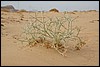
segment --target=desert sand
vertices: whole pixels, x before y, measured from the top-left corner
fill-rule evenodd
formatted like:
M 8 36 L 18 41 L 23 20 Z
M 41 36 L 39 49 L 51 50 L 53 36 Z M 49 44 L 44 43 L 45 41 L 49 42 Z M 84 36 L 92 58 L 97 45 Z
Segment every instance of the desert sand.
M 68 56 L 64 57 L 58 53 L 58 52 L 53 49 L 47 49 L 44 47 L 39 46 L 35 46 L 31 48 L 27 47 L 23 48 L 24 49 L 20 48 L 25 44 L 20 44 L 22 43 L 17 40 L 16 41 L 15 36 L 19 36 L 23 30 L 22 27 L 24 27 L 26 23 L 32 22 L 30 15 L 33 15 L 34 17 L 34 13 L 22 12 L 7 12 L 1 11 L 1 23 L 5 26 L 1 26 L 1 66 L 98 66 L 99 64 L 99 12 L 97 11 L 90 11 L 76 12 L 72 13 L 68 12 L 68 16 L 69 15 L 73 17 L 77 17 L 78 15 L 78 18 L 73 22 L 73 26 L 81 26 L 84 30 L 81 31 L 80 36 L 82 36 L 86 41 L 86 45 L 80 50 L 73 50 L 67 51 L 67 55 Z M 55 12 L 46 12 L 45 15 L 46 16 L 50 17 L 57 16 L 57 17 L 61 16 L 62 12 L 57 13 Z M 41 15 L 41 13 L 39 12 L 37 12 L 39 18 Z M 22 20 L 21 18 L 22 14 L 24 18 Z

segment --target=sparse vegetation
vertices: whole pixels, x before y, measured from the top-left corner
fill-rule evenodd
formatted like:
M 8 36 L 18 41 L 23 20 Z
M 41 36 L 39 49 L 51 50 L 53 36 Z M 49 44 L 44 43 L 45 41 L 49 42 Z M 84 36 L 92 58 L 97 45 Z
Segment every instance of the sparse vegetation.
M 79 12 L 76 10 L 72 11 L 75 12 Z
M 19 12 L 28 12 L 24 9 L 20 9 L 22 10 L 16 11 Z
M 51 12 L 58 12 L 60 11 L 55 8 L 52 9 L 48 11 Z
M 64 12 L 63 17 L 55 17 L 55 19 L 53 18 L 47 17 L 45 17 L 49 19 L 47 20 L 44 19 L 44 14 L 42 19 L 43 20 L 41 20 L 37 18 L 37 14 L 35 12 L 35 17 L 31 16 L 32 17 L 34 17 L 32 18 L 36 20 L 31 22 L 32 23 L 27 24 L 27 25 L 24 29 L 24 31 L 22 35 L 23 37 L 24 35 L 23 40 L 21 39 L 17 39 L 20 41 L 23 43 L 23 42 L 27 42 L 29 44 L 26 46 L 30 46 L 30 47 L 34 46 L 38 44 L 42 44 L 41 45 L 46 47 L 49 48 L 53 48 L 58 51 L 61 55 L 65 56 L 65 52 L 66 53 L 68 48 L 70 48 L 68 43 L 72 41 L 74 42 L 76 50 L 80 50 L 82 46 L 84 46 L 86 44 L 83 40 L 82 42 L 81 36 L 80 38 L 79 35 L 81 30 L 80 28 L 76 26 L 77 27 L 73 27 L 73 25 L 72 24 L 75 19 L 79 17 L 73 18 L 69 17 L 68 18 Z
M 88 10 L 88 12 L 96 12 L 96 10 Z
M 1 26 L 4 26 L 2 23 Z

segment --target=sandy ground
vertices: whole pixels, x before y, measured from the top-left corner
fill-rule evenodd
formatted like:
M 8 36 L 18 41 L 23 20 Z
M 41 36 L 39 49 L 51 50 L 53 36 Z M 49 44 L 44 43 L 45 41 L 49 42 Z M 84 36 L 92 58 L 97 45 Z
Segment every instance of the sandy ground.
M 67 52 L 67 57 L 64 57 L 58 53 L 58 52 L 53 49 L 47 49 L 43 47 L 37 46 L 30 48 L 27 47 L 23 49 L 19 48 L 23 46 L 20 42 L 13 38 L 15 37 L 13 36 L 20 35 L 22 31 L 22 27 L 24 27 L 26 23 L 30 22 L 31 20 L 29 15 L 33 15 L 34 17 L 34 13 L 13 13 L 5 12 L 2 11 L 1 14 L 1 23 L 4 24 L 4 27 L 0 27 L 2 28 L 1 31 L 1 65 L 4 66 L 98 66 L 99 64 L 99 12 L 91 11 L 93 12 L 75 12 L 75 14 L 68 13 L 69 16 L 69 14 L 73 17 L 79 16 L 79 18 L 77 18 L 73 24 L 74 25 L 80 26 L 85 29 L 82 31 L 81 32 L 80 36 L 84 37 L 86 40 L 86 45 L 80 50 L 79 51 L 73 50 Z M 50 17 L 57 16 L 61 16 L 61 13 L 45 13 L 45 15 Z M 20 18 L 22 14 L 23 14 L 24 18 L 22 21 Z M 40 12 L 39 14 L 38 12 L 38 16 L 41 16 Z

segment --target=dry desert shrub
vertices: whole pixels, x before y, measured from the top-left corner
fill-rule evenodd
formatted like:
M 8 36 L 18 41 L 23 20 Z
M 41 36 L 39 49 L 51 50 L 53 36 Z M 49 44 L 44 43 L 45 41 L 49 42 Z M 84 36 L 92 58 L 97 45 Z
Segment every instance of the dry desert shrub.
M 72 41 L 76 50 L 80 50 L 86 43 L 83 41 L 79 35 L 81 30 L 80 27 L 76 26 L 77 27 L 73 27 L 72 22 L 74 22 L 75 19 L 79 17 L 73 18 L 69 17 L 64 14 L 63 13 L 63 17 L 55 17 L 55 20 L 54 18 L 46 17 L 48 20 L 46 20 L 45 21 L 44 16 L 43 16 L 42 20 L 37 18 L 36 14 L 37 15 L 35 12 L 35 17 L 32 16 L 35 20 L 28 24 L 27 25 L 24 29 L 23 33 L 21 37 L 23 38 L 21 39 L 17 39 L 20 41 L 23 43 L 23 42 L 27 42 L 28 43 L 27 47 L 28 46 L 32 47 L 38 44 L 41 44 L 41 46 L 44 46 L 48 48 L 52 48 L 54 49 L 62 55 L 65 56 L 65 52 L 66 53 L 68 48 L 70 48 L 69 46 L 70 44 L 68 43 Z
M 4 26 L 2 23 L 1 26 Z
M 72 11 L 75 12 L 79 12 L 76 10 Z
M 28 12 L 24 9 L 20 9 L 22 10 L 17 11 L 17 13 Z
M 52 9 L 48 11 L 51 12 L 58 12 L 60 11 L 55 8 Z
M 98 12 L 95 10 L 88 10 L 88 12 Z

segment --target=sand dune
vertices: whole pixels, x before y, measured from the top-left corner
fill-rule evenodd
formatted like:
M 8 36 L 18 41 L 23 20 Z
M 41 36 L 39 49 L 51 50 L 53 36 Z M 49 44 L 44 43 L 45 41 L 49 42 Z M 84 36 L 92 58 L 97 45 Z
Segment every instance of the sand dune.
M 75 12 L 74 14 L 68 13 L 68 15 L 71 15 L 73 17 L 79 16 L 79 18 L 77 18 L 73 24 L 73 25 L 78 26 L 80 26 L 85 29 L 82 31 L 81 32 L 80 36 L 84 37 L 85 40 L 86 38 L 86 44 L 80 51 L 74 50 L 68 51 L 66 57 L 64 57 L 58 53 L 58 52 L 53 49 L 47 49 L 43 47 L 39 46 L 35 46 L 31 48 L 29 47 L 21 48 L 24 44 L 23 45 L 13 37 L 15 36 L 19 36 L 22 31 L 22 27 L 24 27 L 26 23 L 28 23 L 32 21 L 30 18 L 30 15 L 34 16 L 34 13 L 29 13 L 25 12 L 21 13 L 13 12 L 6 12 L 2 11 L 1 14 L 1 23 L 5 25 L 3 27 L 2 25 L 1 34 L 1 65 L 4 66 L 36 66 L 98 66 L 99 64 L 99 12 L 81 12 Z M 55 13 L 47 12 L 48 13 L 44 13 L 44 15 L 49 17 L 53 17 L 54 15 L 60 17 L 58 16 L 62 16 L 61 15 L 60 11 L 59 13 Z M 38 16 L 41 16 L 41 13 L 38 13 Z M 22 15 L 25 18 L 21 19 Z M 92 20 L 92 24 L 91 22 Z

